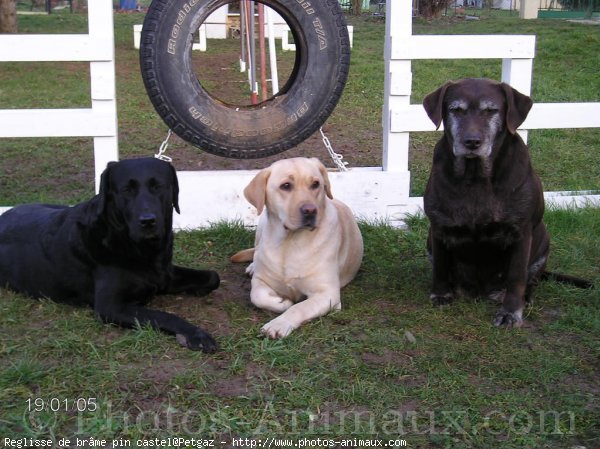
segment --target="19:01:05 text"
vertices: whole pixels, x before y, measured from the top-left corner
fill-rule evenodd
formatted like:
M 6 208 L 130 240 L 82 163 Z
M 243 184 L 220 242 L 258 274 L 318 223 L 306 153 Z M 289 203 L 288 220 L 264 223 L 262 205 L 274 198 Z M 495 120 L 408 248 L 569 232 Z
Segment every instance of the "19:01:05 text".
M 36 398 L 28 398 L 26 401 L 28 412 L 40 412 L 44 411 L 49 412 L 67 412 L 71 411 L 84 412 L 94 412 L 98 410 L 97 398 L 79 398 L 70 400 L 66 398 L 48 398 L 46 399 L 38 397 Z

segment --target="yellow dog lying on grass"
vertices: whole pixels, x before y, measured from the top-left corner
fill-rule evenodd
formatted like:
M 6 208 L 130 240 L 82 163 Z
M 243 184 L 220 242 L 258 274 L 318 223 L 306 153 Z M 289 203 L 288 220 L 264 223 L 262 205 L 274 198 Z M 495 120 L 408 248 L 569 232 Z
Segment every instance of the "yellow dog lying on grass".
M 234 262 L 254 262 L 245 270 L 252 276 L 251 287 L 251 300 L 254 306 L 282 314 L 263 326 L 262 331 L 271 338 L 284 338 L 303 323 L 327 314 L 330 310 L 341 310 L 340 289 L 354 278 L 360 267 L 363 254 L 363 240 L 355 219 L 349 207 L 332 197 L 330 184 L 325 166 L 316 158 L 293 158 L 278 161 L 260 171 L 244 190 L 245 197 L 257 210 L 260 215 L 256 233 L 254 248 L 241 251 L 230 258 Z

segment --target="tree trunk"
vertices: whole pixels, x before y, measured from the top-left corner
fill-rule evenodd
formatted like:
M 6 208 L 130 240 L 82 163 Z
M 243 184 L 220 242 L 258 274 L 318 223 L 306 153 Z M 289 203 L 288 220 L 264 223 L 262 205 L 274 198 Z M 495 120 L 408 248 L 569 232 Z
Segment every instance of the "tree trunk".
M 450 3 L 450 0 L 420 0 L 418 4 L 418 11 L 419 15 L 427 19 L 432 19 L 441 17 L 442 12 L 447 8 Z
M 0 34 L 13 34 L 17 32 L 16 0 L 0 0 Z
M 362 0 L 352 0 L 352 14 L 355 15 L 361 15 L 362 11 Z

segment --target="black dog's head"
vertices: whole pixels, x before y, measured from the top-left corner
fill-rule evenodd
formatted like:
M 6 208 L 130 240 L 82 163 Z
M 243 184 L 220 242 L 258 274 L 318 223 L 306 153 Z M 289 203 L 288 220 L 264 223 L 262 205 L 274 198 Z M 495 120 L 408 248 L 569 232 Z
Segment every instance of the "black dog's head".
M 155 158 L 142 158 L 125 160 L 109 163 L 102 174 L 99 193 L 100 205 L 100 212 L 104 217 L 108 226 L 112 230 L 122 233 L 126 232 L 129 239 L 135 242 L 161 241 L 171 233 L 173 208 L 179 213 L 178 197 L 179 191 L 176 173 L 173 167 L 168 163 Z
M 514 135 L 517 129 L 524 121 L 532 105 L 532 100 L 514 89 L 507 84 L 485 79 L 465 79 L 455 82 L 448 82 L 424 98 L 423 105 L 429 117 L 438 129 L 443 120 L 445 134 L 451 145 L 453 155 L 457 158 L 479 158 L 485 162 L 491 157 L 494 150 L 500 146 L 507 134 Z

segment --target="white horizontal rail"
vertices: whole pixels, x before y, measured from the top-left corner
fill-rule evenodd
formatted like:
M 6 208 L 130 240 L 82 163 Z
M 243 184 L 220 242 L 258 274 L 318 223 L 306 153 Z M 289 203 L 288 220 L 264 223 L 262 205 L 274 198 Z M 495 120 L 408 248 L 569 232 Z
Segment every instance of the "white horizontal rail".
M 179 189 L 179 202 L 181 214 L 175 214 L 173 224 L 175 229 L 191 229 L 208 226 L 215 222 L 241 220 L 247 225 L 255 225 L 258 219 L 256 209 L 243 196 L 244 188 L 258 172 L 258 170 L 226 170 L 222 171 L 178 171 Z M 354 211 L 355 215 L 368 221 L 383 220 L 390 218 L 388 205 L 408 201 L 409 181 L 408 173 L 385 172 L 379 167 L 358 167 L 345 172 L 329 172 L 334 197 L 344 202 Z M 0 213 L 7 211 L 10 207 L 0 207 Z
M 584 191 L 560 191 L 556 192 L 544 192 L 544 196 L 547 208 L 553 208 L 563 209 L 585 207 L 600 207 L 600 193 Z
M 600 103 L 535 103 L 532 108 L 527 118 L 520 128 L 525 130 L 575 128 L 600 128 Z M 390 128 L 392 132 L 416 132 L 435 131 L 435 127 L 420 104 L 413 104 L 395 108 L 391 113 L 391 124 Z
M 537 129 L 581 128 L 600 128 L 600 102 L 593 103 L 535 103 L 527 118 L 521 128 L 530 130 Z
M 89 35 L 74 34 L 70 35 L 18 35 L 0 35 L 0 61 L 28 62 L 39 61 L 111 61 L 113 57 L 112 41 L 95 38 Z
M 581 192 L 559 191 L 551 191 L 549 192 L 544 192 L 546 211 L 551 210 L 572 209 L 588 207 L 600 207 L 600 194 L 585 191 Z M 423 197 L 409 197 L 404 201 L 388 205 L 387 213 L 388 221 L 392 224 L 402 225 L 407 215 L 424 215 Z
M 413 35 L 405 39 L 402 39 L 401 44 L 392 48 L 391 53 L 391 60 L 440 59 L 532 59 L 535 54 L 535 36 L 528 35 Z
M 14 110 L 0 110 L 0 137 L 7 137 L 11 138 L 18 137 L 98 137 L 115 136 L 117 132 L 117 125 L 114 112 L 109 109 L 105 111 L 98 111 L 89 109 L 16 109 Z
M 257 220 L 256 209 L 243 196 L 244 188 L 258 172 L 257 170 L 225 170 L 221 171 L 179 171 L 179 202 L 181 209 L 181 215 L 175 215 L 173 223 L 176 229 L 191 229 L 205 226 L 221 221 L 241 220 L 248 225 L 255 225 Z M 357 167 L 345 172 L 329 172 L 334 197 L 346 203 L 353 211 L 356 216 L 369 220 L 386 220 L 388 216 L 388 205 L 407 200 L 409 189 L 409 173 L 384 172 L 380 167 Z

